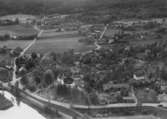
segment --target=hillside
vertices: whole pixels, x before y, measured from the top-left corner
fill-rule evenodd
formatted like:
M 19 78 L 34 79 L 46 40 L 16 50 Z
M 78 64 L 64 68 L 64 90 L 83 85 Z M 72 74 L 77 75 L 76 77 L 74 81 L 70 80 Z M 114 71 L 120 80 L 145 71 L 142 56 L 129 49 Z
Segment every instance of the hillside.
M 0 15 L 9 14 L 21 13 L 34 14 L 43 14 L 60 13 L 71 13 L 82 12 L 87 13 L 87 11 L 96 13 L 103 12 L 103 13 L 110 12 L 109 14 L 120 15 L 121 17 L 123 16 L 132 17 L 133 15 L 140 16 L 148 17 L 152 16 L 161 17 L 167 16 L 166 9 L 167 11 L 167 0 L 118 0 L 34 0 L 4 0 L 0 0 Z

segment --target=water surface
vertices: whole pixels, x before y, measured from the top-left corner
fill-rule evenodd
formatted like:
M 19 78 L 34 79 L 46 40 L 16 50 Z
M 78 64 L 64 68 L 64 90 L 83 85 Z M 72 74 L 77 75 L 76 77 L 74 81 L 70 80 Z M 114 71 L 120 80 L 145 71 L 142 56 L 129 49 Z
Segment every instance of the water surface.
M 14 105 L 14 106 L 7 110 L 0 111 L 0 119 L 47 119 L 45 118 L 34 109 L 27 105 L 21 102 L 19 106 L 17 105 L 15 100 L 12 99 L 14 99 L 14 98 L 10 93 L 6 92 L 4 92 L 6 98 L 10 100 L 12 100 L 14 101 L 12 101 Z

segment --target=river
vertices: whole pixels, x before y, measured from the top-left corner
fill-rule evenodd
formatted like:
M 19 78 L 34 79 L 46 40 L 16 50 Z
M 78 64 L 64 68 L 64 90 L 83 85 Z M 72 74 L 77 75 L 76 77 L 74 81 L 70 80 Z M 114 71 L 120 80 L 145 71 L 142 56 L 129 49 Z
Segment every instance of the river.
M 8 99 L 11 100 L 14 105 L 14 106 L 7 110 L 0 111 L 0 119 L 45 119 L 47 118 L 43 116 L 38 112 L 34 109 L 29 106 L 28 105 L 21 102 L 19 106 L 17 104 L 14 96 L 7 92 L 4 92 L 4 96 Z M 116 117 L 96 118 L 99 119 L 167 119 L 163 117 L 161 118 L 160 118 L 150 115 L 138 115 L 136 116 L 124 116 Z M 64 117 L 63 119 L 70 119 L 65 117 Z M 0 93 L 2 92 L 1 90 Z M 161 113 L 162 115 L 162 110 Z
M 13 96 L 9 93 L 8 92 L 4 92 L 5 97 L 10 100 L 11 100 L 14 105 L 14 106 L 7 110 L 0 111 L 0 119 L 47 119 L 40 114 L 34 109 L 27 105 L 21 102 L 19 106 L 17 104 L 15 100 L 14 96 Z

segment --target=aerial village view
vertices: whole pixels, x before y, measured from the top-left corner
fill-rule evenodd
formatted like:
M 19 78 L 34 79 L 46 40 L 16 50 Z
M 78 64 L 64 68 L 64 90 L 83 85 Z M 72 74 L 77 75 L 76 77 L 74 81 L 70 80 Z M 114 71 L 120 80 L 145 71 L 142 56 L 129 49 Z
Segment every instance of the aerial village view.
M 167 0 L 0 0 L 0 119 L 167 119 L 167 11 Z

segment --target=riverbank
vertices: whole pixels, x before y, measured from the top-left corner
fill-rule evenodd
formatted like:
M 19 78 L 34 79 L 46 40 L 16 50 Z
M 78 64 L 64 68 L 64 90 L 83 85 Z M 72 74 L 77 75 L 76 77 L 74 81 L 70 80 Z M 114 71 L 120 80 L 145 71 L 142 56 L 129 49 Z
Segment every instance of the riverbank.
M 1 102 L 0 106 L 0 110 L 6 110 L 12 107 L 13 106 L 12 102 L 7 99 L 1 94 L 0 95 L 0 102 Z
M 7 100 L 11 100 L 12 99 L 13 106 L 5 110 L 0 110 L 0 119 L 46 119 L 46 118 L 42 116 L 43 115 L 39 113 L 37 109 L 36 111 L 36 108 L 34 108 L 22 102 L 20 102 L 19 106 L 16 101 L 14 96 L 8 92 L 4 91 L 4 95 Z

